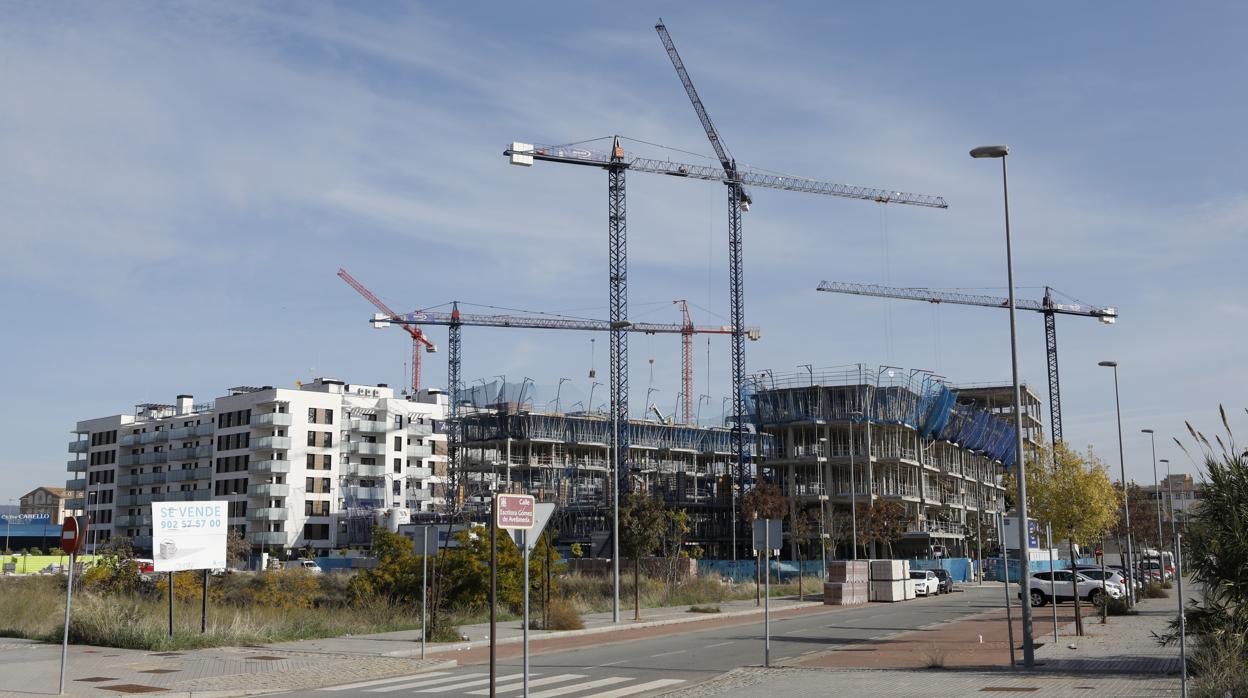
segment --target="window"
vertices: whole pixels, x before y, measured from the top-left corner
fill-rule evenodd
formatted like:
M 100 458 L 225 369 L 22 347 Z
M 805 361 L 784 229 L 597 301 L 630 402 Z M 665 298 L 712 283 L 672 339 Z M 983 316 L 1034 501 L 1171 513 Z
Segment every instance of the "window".
M 1032 575 L 1036 579 L 1044 581 L 1051 581 L 1052 572 L 1039 572 Z
M 321 478 L 322 492 L 329 493 L 331 490 L 331 478 Z
M 316 478 L 311 477 L 307 477 L 305 484 L 307 492 L 312 493 L 316 491 L 315 486 Z M 310 506 L 310 502 L 306 503 Z
M 316 460 L 317 458 L 315 454 L 308 453 L 306 457 L 306 467 L 309 469 L 316 469 L 317 467 Z
M 316 445 L 315 442 L 315 436 L 316 432 L 308 431 L 307 434 L 307 441 L 306 445 L 311 447 Z
M 332 464 L 333 458 L 332 454 L 327 454 L 323 456 L 323 469 L 328 470 L 332 469 Z
M 403 415 L 395 415 L 394 420 L 394 424 L 395 428 L 403 428 Z
M 393 472 L 397 474 L 401 474 L 402 462 L 401 458 L 393 458 Z
M 324 423 L 331 425 L 333 424 L 333 410 L 329 409 L 324 409 Z
M 403 438 L 400 436 L 394 436 L 394 449 L 397 451 L 403 451 Z
M 316 408 L 308 408 L 308 415 L 307 419 L 308 423 L 314 424 L 317 423 L 318 411 Z

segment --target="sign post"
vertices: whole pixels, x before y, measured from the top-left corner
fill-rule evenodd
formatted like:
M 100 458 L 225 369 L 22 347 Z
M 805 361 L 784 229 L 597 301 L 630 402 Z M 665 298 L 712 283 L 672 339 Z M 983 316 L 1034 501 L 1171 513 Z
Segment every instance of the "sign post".
M 422 593 L 421 616 L 422 625 L 421 648 L 421 660 L 425 659 L 427 636 L 427 572 L 428 550 L 428 536 L 429 526 L 423 527 L 422 553 Z
M 779 543 L 782 539 L 782 521 L 778 519 L 756 519 L 753 523 L 753 544 L 756 550 L 762 549 L 764 562 L 763 573 L 763 595 L 765 644 L 764 649 L 764 667 L 770 667 L 770 629 L 769 606 L 770 565 L 771 545 L 773 540 Z
M 524 572 L 523 611 L 523 660 L 522 664 L 523 684 L 523 697 L 528 698 L 530 602 L 529 566 L 530 556 L 555 508 L 554 503 L 540 503 L 534 505 L 534 523 L 529 529 L 517 529 L 513 531 L 517 544 L 521 546 Z M 549 593 L 549 559 L 544 564 L 546 568 L 547 576 L 546 592 Z
M 168 573 L 168 633 L 172 637 L 174 633 L 173 619 L 174 603 L 174 571 L 203 570 L 201 613 L 201 633 L 206 631 L 207 591 L 209 570 L 226 567 L 227 503 L 223 501 L 181 502 L 153 502 L 151 512 L 153 532 L 153 571 Z
M 67 589 L 58 690 L 58 695 L 64 695 L 65 674 L 67 655 L 68 634 L 70 621 L 72 592 L 77 553 L 80 549 L 85 536 L 88 521 L 84 515 L 80 528 L 79 517 L 66 517 L 62 527 L 61 548 L 69 557 L 70 562 L 67 583 Z
M 499 528 L 526 532 L 535 525 L 535 499 L 530 495 L 496 494 L 493 499 L 493 512 L 490 535 L 491 546 L 490 657 L 490 698 L 496 696 L 496 606 L 497 556 L 496 535 Z M 528 622 L 527 606 L 528 584 L 528 544 L 526 539 L 522 545 L 524 565 L 525 607 L 523 632 L 525 640 L 525 653 L 523 673 L 523 696 L 528 697 L 528 669 L 527 646 Z

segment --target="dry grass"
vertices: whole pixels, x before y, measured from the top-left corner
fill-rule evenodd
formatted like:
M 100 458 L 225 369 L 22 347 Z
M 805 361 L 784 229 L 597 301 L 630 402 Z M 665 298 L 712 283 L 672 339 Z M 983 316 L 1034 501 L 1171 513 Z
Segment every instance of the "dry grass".
M 946 665 L 947 652 L 944 648 L 940 648 L 933 644 L 929 644 L 924 650 L 922 654 L 924 668 L 931 669 L 943 669 Z
M 640 584 L 640 605 L 644 608 L 713 604 L 756 598 L 757 588 L 753 581 L 733 584 L 714 574 L 692 578 L 669 588 L 663 580 L 643 577 Z M 610 577 L 571 573 L 559 579 L 559 592 L 582 614 L 611 611 L 612 585 Z M 771 597 L 796 596 L 798 584 L 794 581 L 781 584 L 770 584 Z M 633 596 L 633 584 L 631 576 L 621 574 L 621 601 L 631 606 Z M 803 581 L 803 590 L 809 594 L 812 590 L 822 591 L 822 579 L 807 576 Z

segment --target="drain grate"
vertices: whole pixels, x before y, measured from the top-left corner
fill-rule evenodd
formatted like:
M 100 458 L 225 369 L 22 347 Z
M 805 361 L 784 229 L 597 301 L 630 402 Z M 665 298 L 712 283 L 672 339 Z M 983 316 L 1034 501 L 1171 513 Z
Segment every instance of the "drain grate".
M 84 682 L 101 682 L 117 680 L 115 677 L 87 677 L 85 678 L 75 679 L 75 681 Z
M 142 670 L 138 673 L 158 674 L 175 673 L 181 671 L 180 669 L 167 669 L 160 668 L 156 669 Z
M 986 687 L 979 690 L 982 692 L 1034 692 L 1040 689 L 1037 687 Z
M 244 657 L 246 659 L 259 660 L 274 661 L 283 660 L 287 657 L 276 656 L 256 655 Z
M 120 684 L 111 686 L 101 686 L 100 689 L 130 694 L 160 692 L 166 692 L 170 689 L 153 686 L 134 684 Z

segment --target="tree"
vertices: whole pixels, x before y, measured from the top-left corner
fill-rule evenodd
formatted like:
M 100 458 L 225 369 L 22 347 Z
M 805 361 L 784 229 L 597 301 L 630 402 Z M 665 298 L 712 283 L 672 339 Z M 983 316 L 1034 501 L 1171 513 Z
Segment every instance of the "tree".
M 740 514 L 747 523 L 757 519 L 783 519 L 788 513 L 788 500 L 777 485 L 765 482 L 756 485 L 744 494 L 740 500 Z
M 1029 457 L 1026 471 L 1028 493 L 1030 500 L 1029 515 L 1042 523 L 1048 523 L 1057 535 L 1065 537 L 1069 545 L 1072 564 L 1076 561 L 1074 544 L 1089 545 L 1099 542 L 1116 522 L 1119 498 L 1110 480 L 1107 466 L 1090 452 L 1085 456 L 1059 442 L 1056 451 L 1056 460 L 1049 448 L 1041 447 Z M 1079 635 L 1083 634 L 1076 575 L 1072 575 L 1072 594 L 1075 598 L 1076 629 Z M 1007 478 L 1007 491 L 1013 489 L 1012 476 Z
M 878 543 L 889 550 L 889 556 L 893 555 L 892 544 L 903 535 L 912 518 L 901 504 L 888 500 L 879 500 L 872 503 L 870 507 L 859 508 L 859 533 L 865 541 Z
M 1132 482 L 1127 487 L 1128 508 L 1130 513 L 1130 531 L 1134 548 L 1137 552 L 1145 547 L 1158 544 L 1157 502 L 1149 497 L 1142 487 Z M 1126 539 L 1127 529 L 1121 506 L 1119 506 L 1112 534 L 1121 541 Z M 1115 482 L 1114 486 L 1121 502 L 1121 482 Z M 1169 530 L 1164 532 L 1168 538 Z
M 251 545 L 237 528 L 230 528 L 227 535 L 226 544 L 226 550 L 227 564 L 237 566 L 241 563 L 247 560 L 251 552 Z
M 372 568 L 361 571 L 352 578 L 348 588 L 354 602 L 365 602 L 381 596 L 391 603 L 416 603 L 421 599 L 422 585 L 422 569 L 419 556 L 415 555 L 413 542 L 404 536 L 375 526 L 372 536 L 372 552 L 378 563 Z
M 490 536 L 488 527 L 476 525 L 455 534 L 456 547 L 446 547 L 438 556 L 444 598 L 449 605 L 476 608 L 488 607 L 490 595 Z M 497 579 L 498 601 L 514 610 L 521 607 L 523 599 L 523 562 L 520 549 L 505 531 L 500 531 L 497 537 Z M 537 568 L 537 561 L 530 559 L 530 579 Z
M 677 573 L 680 561 L 688 558 L 684 548 L 691 529 L 689 517 L 687 511 L 683 509 L 666 509 L 664 534 L 660 542 L 660 551 L 666 562 L 666 580 L 669 594 L 679 581 Z
M 627 496 L 619 511 L 619 545 L 622 554 L 633 561 L 634 581 L 634 620 L 640 620 L 639 599 L 640 592 L 639 569 L 641 557 L 650 554 L 658 545 L 663 536 L 667 524 L 662 499 L 642 493 L 632 493 Z

